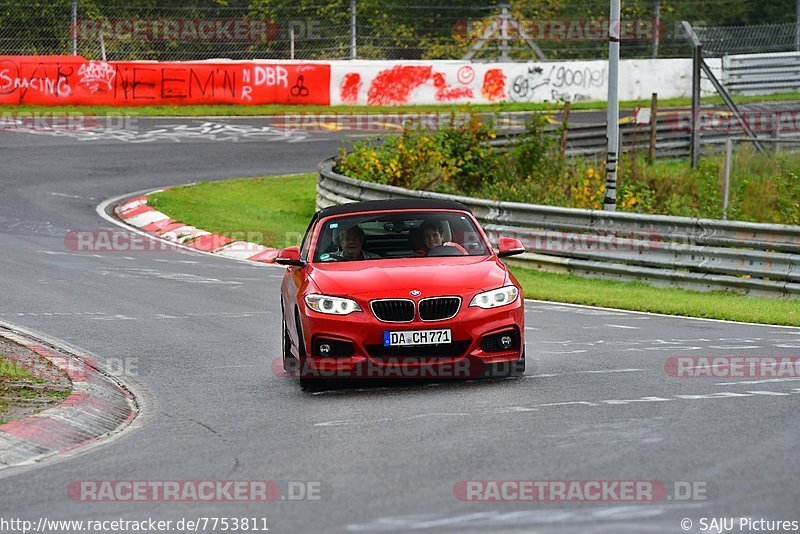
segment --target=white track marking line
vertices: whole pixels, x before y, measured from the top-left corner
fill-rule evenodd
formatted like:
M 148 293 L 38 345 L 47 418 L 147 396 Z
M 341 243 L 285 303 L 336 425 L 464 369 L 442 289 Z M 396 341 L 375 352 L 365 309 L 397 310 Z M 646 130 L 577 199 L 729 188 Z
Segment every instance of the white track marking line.
M 791 378 L 781 378 L 767 379 L 746 381 L 730 382 L 717 383 L 714 385 L 720 386 L 743 385 L 752 385 L 770 383 L 789 382 L 796 381 L 800 381 L 800 377 L 793 377 Z

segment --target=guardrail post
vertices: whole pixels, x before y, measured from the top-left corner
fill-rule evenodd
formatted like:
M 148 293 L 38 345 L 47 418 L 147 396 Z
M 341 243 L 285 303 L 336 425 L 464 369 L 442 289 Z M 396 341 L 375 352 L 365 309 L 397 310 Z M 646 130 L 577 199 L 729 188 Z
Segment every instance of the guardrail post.
M 700 129 L 701 83 L 702 45 L 698 43 L 693 48 L 692 103 L 692 119 L 691 142 L 691 167 L 695 169 L 698 165 L 700 156 Z
M 730 184 L 733 159 L 733 140 L 729 137 L 726 141 L 726 158 L 724 178 L 723 214 L 723 219 L 727 221 L 727 213 L 729 204 Z
M 648 159 L 651 164 L 654 162 L 657 156 L 657 124 L 658 102 L 658 94 L 653 92 L 651 102 L 650 129 L 649 146 Z

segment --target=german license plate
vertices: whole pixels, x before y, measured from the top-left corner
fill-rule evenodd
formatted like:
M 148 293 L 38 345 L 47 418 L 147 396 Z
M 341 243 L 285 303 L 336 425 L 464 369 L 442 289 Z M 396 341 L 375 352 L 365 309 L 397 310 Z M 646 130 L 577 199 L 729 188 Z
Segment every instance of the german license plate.
M 451 329 L 441 329 L 439 330 L 394 331 L 384 331 L 383 336 L 383 342 L 384 346 L 403 346 L 426 345 L 448 344 L 451 343 Z

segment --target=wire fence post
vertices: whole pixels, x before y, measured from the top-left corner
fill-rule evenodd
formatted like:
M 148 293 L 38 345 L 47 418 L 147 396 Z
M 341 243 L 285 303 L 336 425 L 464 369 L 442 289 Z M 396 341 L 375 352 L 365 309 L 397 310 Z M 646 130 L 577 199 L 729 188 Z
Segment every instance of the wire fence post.
M 77 8 L 78 0 L 72 0 L 71 7 L 71 20 L 72 42 L 72 55 L 77 57 Z
M 800 51 L 800 0 L 796 0 L 796 12 L 795 35 L 795 51 Z
M 700 130 L 699 126 L 701 98 L 701 78 L 703 58 L 702 43 L 697 36 L 691 25 L 686 21 L 682 21 L 681 25 L 683 33 L 692 45 L 692 111 L 690 152 L 692 168 L 696 168 L 699 162 L 700 152 Z
M 356 0 L 350 0 L 350 59 L 355 60 L 357 57 L 357 48 L 356 33 L 357 29 L 356 18 Z
M 505 0 L 498 3 L 501 11 L 499 16 L 500 24 L 500 61 L 506 62 L 509 61 L 509 31 L 508 33 L 510 14 L 510 5 L 509 1 Z
M 604 201 L 604 211 L 616 211 L 617 168 L 619 148 L 619 74 L 621 20 L 620 7 L 620 0 L 611 0 L 609 27 L 609 76 L 607 126 L 607 138 L 608 142 L 606 164 L 606 183 Z
M 655 60 L 658 56 L 660 43 L 661 31 L 661 0 L 654 0 L 654 30 L 653 49 L 652 56 Z M 800 2 L 800 0 L 796 1 Z

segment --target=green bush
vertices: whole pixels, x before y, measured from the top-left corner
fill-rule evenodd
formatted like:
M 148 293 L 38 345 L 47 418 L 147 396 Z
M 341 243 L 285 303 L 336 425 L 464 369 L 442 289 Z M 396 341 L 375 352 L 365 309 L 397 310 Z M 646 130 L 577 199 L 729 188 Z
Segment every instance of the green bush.
M 409 126 L 400 135 L 388 137 L 383 145 L 357 143 L 350 153 L 341 151 L 337 171 L 364 180 L 418 190 L 428 190 L 488 199 L 601 210 L 605 191 L 605 162 L 590 158 L 564 159 L 559 152 L 559 132 L 546 133 L 549 113 L 532 114 L 518 143 L 506 149 L 491 147 L 489 141 L 496 138 L 493 128 L 474 113 L 450 115 L 451 127 L 430 131 Z M 643 154 L 627 153 L 622 156 L 618 171 L 618 207 L 619 211 L 720 219 L 723 215 L 723 184 L 724 154 L 706 157 L 696 169 L 692 169 L 686 160 L 667 159 L 649 163 Z M 728 218 L 747 221 L 793 224 L 800 224 L 800 155 L 789 153 L 760 155 L 746 144 L 737 151 L 732 172 Z

